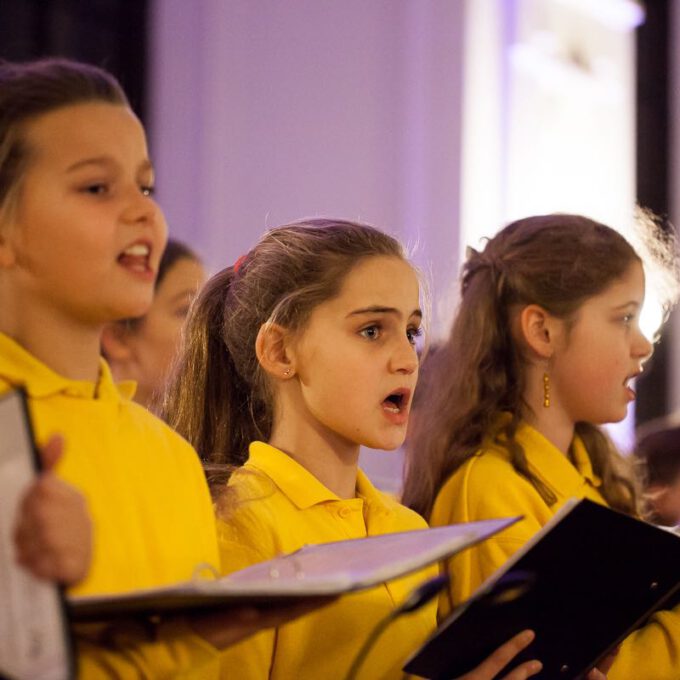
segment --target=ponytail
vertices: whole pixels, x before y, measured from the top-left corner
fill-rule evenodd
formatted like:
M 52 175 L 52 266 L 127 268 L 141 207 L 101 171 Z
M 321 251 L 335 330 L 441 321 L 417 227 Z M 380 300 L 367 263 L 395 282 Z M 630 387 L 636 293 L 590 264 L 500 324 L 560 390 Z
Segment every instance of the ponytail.
M 268 437 L 271 424 L 260 401 L 239 372 L 232 355 L 224 340 L 225 305 L 234 276 L 234 268 L 228 267 L 210 279 L 194 302 L 183 333 L 182 348 L 164 397 L 160 415 L 197 450 L 202 460 L 208 464 L 242 465 L 247 458 L 248 444 L 254 440 Z

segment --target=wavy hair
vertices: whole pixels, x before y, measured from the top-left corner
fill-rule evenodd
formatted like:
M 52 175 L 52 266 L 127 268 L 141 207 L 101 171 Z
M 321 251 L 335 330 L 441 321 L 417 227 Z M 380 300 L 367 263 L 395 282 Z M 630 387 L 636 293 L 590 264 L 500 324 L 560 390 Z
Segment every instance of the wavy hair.
M 427 518 L 431 512 L 437 494 L 448 478 L 480 449 L 486 436 L 508 449 L 513 469 L 531 483 L 550 506 L 556 501 L 553 491 L 530 471 L 524 450 L 515 437 L 519 423 L 529 407 L 523 398 L 525 391 L 524 358 L 511 333 L 512 310 L 533 303 L 571 324 L 580 306 L 624 275 L 632 263 L 641 261 L 632 246 L 614 229 L 579 215 L 558 214 L 530 217 L 513 222 L 488 241 L 482 252 L 471 251 L 462 271 L 461 302 L 448 339 L 432 359 L 431 379 L 418 399 L 428 406 L 419 410 L 409 434 L 403 502 Z M 611 507 L 630 513 L 636 512 L 636 493 L 625 463 L 605 434 L 597 426 L 580 421 L 575 428 L 590 454 L 594 472 L 602 479 L 601 492 Z M 503 411 L 512 414 L 509 420 L 498 419 Z

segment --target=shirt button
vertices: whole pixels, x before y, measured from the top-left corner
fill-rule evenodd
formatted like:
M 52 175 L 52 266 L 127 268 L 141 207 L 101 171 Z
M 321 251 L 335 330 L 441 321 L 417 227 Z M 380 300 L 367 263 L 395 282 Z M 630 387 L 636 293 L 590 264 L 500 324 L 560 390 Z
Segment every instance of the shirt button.
M 346 518 L 350 516 L 351 512 L 352 512 L 350 508 L 346 507 L 342 507 L 341 509 L 340 507 L 339 513 L 338 513 L 341 518 Z

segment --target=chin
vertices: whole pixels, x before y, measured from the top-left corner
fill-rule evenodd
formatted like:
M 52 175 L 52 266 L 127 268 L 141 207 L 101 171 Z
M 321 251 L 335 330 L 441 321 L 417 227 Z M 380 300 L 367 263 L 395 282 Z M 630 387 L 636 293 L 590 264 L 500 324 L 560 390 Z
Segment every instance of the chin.
M 627 414 L 627 407 L 626 409 L 615 414 L 613 413 L 607 414 L 601 417 L 596 420 L 591 420 L 592 423 L 598 425 L 613 424 L 621 422 L 626 418 Z M 588 419 L 583 419 L 587 422 L 588 422 Z
M 115 318 L 111 320 L 119 320 L 139 318 L 145 315 L 149 310 L 153 301 L 152 295 L 148 299 L 138 298 L 125 304 L 118 305 L 114 308 Z
M 364 442 L 362 445 L 369 448 L 388 452 L 395 451 L 401 447 L 405 441 L 405 437 L 398 437 L 400 438 L 378 439 Z

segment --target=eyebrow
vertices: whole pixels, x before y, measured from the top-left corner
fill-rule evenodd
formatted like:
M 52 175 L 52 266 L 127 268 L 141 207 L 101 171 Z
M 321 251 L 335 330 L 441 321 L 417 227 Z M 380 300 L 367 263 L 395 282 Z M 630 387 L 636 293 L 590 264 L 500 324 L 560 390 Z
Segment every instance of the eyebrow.
M 353 311 L 348 314 L 348 318 L 353 316 L 367 314 L 392 314 L 401 317 L 402 315 L 398 309 L 393 307 L 369 306 L 370 307 L 361 308 Z M 422 320 L 423 315 L 421 309 L 415 309 L 409 316 L 409 318 L 415 316 Z
M 631 306 L 636 308 L 636 309 L 641 307 L 643 305 L 639 301 L 633 300 L 627 302 L 620 305 L 618 305 L 613 308 L 615 311 L 622 310 Z
M 92 166 L 102 167 L 103 166 L 112 166 L 116 164 L 111 158 L 104 156 L 98 157 L 88 158 L 77 162 L 68 167 L 66 171 L 70 173 L 85 167 Z M 139 171 L 153 171 L 153 166 L 150 160 L 146 159 L 140 164 Z

